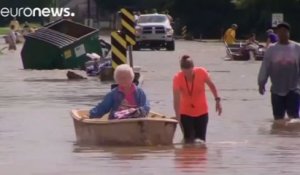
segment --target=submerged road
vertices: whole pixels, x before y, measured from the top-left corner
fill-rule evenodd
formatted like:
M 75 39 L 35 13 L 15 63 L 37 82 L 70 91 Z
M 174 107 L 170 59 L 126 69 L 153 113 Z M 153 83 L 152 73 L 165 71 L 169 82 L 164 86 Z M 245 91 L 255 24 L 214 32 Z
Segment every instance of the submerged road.
M 287 174 L 297 174 L 300 170 L 299 133 L 291 133 L 283 131 L 276 131 L 272 129 L 272 117 L 269 92 L 264 96 L 260 96 L 257 91 L 256 79 L 260 63 L 256 61 L 240 62 L 224 61 L 225 51 L 223 44 L 215 42 L 198 42 L 176 41 L 176 51 L 152 51 L 148 50 L 133 52 L 134 64 L 142 67 L 142 73 L 144 77 L 143 88 L 147 94 L 153 111 L 170 116 L 174 116 L 172 105 L 172 77 L 179 69 L 179 59 L 182 54 L 189 54 L 194 60 L 196 65 L 206 67 L 220 92 L 224 112 L 221 117 L 217 116 L 214 110 L 214 99 L 208 90 L 208 96 L 210 111 L 210 118 L 207 136 L 207 150 L 200 146 L 184 146 L 180 143 L 183 136 L 178 128 L 173 146 L 165 147 L 87 147 L 76 145 L 75 134 L 72 121 L 69 114 L 70 110 L 76 108 L 89 108 L 96 104 L 109 89 L 110 83 L 101 83 L 96 79 L 91 79 L 80 81 L 68 81 L 65 76 L 66 70 L 39 71 L 33 70 L 23 70 L 19 53 L 21 45 L 16 52 L 5 52 L 0 58 L 0 174 L 19 175 L 47 175 L 58 174 L 71 175 L 126 174 L 154 175 L 159 174 L 203 174 L 212 175 L 219 174 L 226 175 L 241 174 L 245 175 L 262 174 L 282 175 Z M 0 48 L 4 45 L 0 43 Z

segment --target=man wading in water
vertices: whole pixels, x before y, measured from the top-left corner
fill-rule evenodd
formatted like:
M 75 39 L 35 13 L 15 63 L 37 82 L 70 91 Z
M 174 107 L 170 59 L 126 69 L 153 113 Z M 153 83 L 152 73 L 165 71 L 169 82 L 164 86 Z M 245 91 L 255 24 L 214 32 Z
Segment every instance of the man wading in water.
M 271 89 L 271 99 L 273 111 L 274 118 L 275 120 L 284 119 L 285 113 L 287 113 L 290 118 L 299 118 L 300 79 L 300 46 L 295 42 L 290 40 L 290 25 L 287 23 L 282 23 L 277 25 L 277 32 L 279 41 L 269 47 L 266 52 L 259 72 L 258 79 L 259 92 L 262 96 L 265 92 L 265 85 L 267 82 L 269 76 L 272 84 Z
M 205 69 L 201 67 L 195 67 L 192 59 L 188 56 L 184 55 L 181 59 L 180 63 L 181 71 L 177 73 L 174 77 L 173 82 L 173 96 L 174 108 L 176 115 L 177 120 L 179 121 L 183 129 L 184 139 L 186 143 L 190 143 L 195 141 L 195 139 L 200 139 L 204 141 L 206 140 L 206 133 L 208 121 L 208 108 L 205 91 L 205 85 L 206 83 L 212 92 L 215 99 L 216 105 L 216 110 L 220 116 L 222 109 L 219 96 L 215 86 Z

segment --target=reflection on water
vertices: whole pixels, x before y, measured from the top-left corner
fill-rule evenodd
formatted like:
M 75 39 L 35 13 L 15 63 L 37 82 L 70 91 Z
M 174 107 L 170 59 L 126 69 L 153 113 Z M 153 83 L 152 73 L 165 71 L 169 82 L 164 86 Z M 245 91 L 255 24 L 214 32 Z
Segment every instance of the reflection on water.
M 184 146 L 175 149 L 175 164 L 176 168 L 183 172 L 189 173 L 196 172 L 200 173 L 204 173 L 207 165 L 207 147 L 204 145 L 182 145 Z
M 96 155 L 97 154 L 101 155 L 103 153 L 107 154 L 108 152 L 110 155 L 109 159 L 116 160 L 142 160 L 146 158 L 150 155 L 159 157 L 163 154 L 173 152 L 174 148 L 174 146 L 165 146 L 145 147 L 136 147 L 132 146 L 128 147 L 124 146 L 87 146 L 75 144 L 74 147 L 73 152 L 76 153 L 91 153 Z
M 271 129 L 270 134 L 281 135 L 281 136 L 290 137 L 299 137 L 300 135 L 300 123 L 298 122 L 293 123 L 289 122 L 291 120 L 284 120 L 280 121 L 276 121 L 272 122 L 271 127 Z
M 75 144 L 74 146 L 73 153 L 88 154 L 92 155 L 93 159 L 103 160 L 110 161 L 108 160 L 116 161 L 120 161 L 124 164 L 130 165 L 132 161 L 147 161 L 152 162 L 158 161 L 162 159 L 170 158 L 174 164 L 170 166 L 173 167 L 180 173 L 204 173 L 207 165 L 207 147 L 201 144 L 197 145 L 183 145 L 177 144 L 173 146 L 166 146 L 144 147 L 129 147 L 107 146 L 103 147 L 91 146 L 87 146 Z M 152 167 L 150 163 L 147 167 Z M 164 168 L 170 168 L 169 166 Z

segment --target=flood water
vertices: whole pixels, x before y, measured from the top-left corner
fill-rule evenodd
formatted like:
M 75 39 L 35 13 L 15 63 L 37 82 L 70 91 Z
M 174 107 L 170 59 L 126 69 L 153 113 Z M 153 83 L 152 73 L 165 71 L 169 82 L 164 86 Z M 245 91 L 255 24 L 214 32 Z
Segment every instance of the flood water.
M 207 90 L 210 109 L 210 119 L 208 129 L 206 147 L 199 145 L 181 145 L 182 134 L 178 128 L 174 140 L 174 145 L 170 146 L 142 147 L 119 147 L 115 146 L 103 147 L 90 147 L 77 145 L 73 124 L 69 113 L 71 109 L 82 108 L 88 109 L 97 103 L 109 89 L 110 83 L 101 83 L 96 79 L 91 79 L 80 81 L 68 81 L 65 76 L 66 70 L 39 71 L 35 70 L 23 70 L 18 47 L 18 52 L 7 52 L 0 56 L 0 175 L 46 175 L 59 174 L 70 175 L 127 174 L 151 175 L 170 174 L 178 175 L 185 174 L 259 175 L 271 174 L 273 175 L 300 174 L 300 144 L 299 133 L 272 129 L 272 119 L 269 92 L 264 96 L 257 95 L 256 78 L 260 62 L 240 62 L 224 61 L 225 51 L 223 45 L 219 43 L 206 43 L 177 41 L 176 52 L 158 51 L 142 51 L 134 53 L 134 63 L 142 67 L 142 74 L 144 78 L 143 87 L 150 100 L 152 110 L 166 115 L 173 116 L 171 87 L 172 83 L 172 77 L 178 69 L 178 60 L 179 56 L 186 53 L 195 58 L 196 65 L 206 66 L 221 93 L 224 112 L 221 117 L 217 116 L 214 110 L 214 101 L 212 95 Z

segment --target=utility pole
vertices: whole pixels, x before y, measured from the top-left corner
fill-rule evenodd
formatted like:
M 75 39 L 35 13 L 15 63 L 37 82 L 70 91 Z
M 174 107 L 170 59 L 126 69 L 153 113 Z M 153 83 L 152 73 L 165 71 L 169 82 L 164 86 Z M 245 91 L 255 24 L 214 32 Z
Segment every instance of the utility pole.
M 90 6 L 91 8 L 91 4 L 90 0 L 87 0 L 87 17 L 88 23 L 87 23 L 90 28 L 92 26 L 91 21 L 91 11 Z
M 58 8 L 59 6 L 58 0 L 52 0 L 51 7 Z M 55 21 L 57 18 L 58 17 L 49 16 L 48 19 L 49 22 Z

